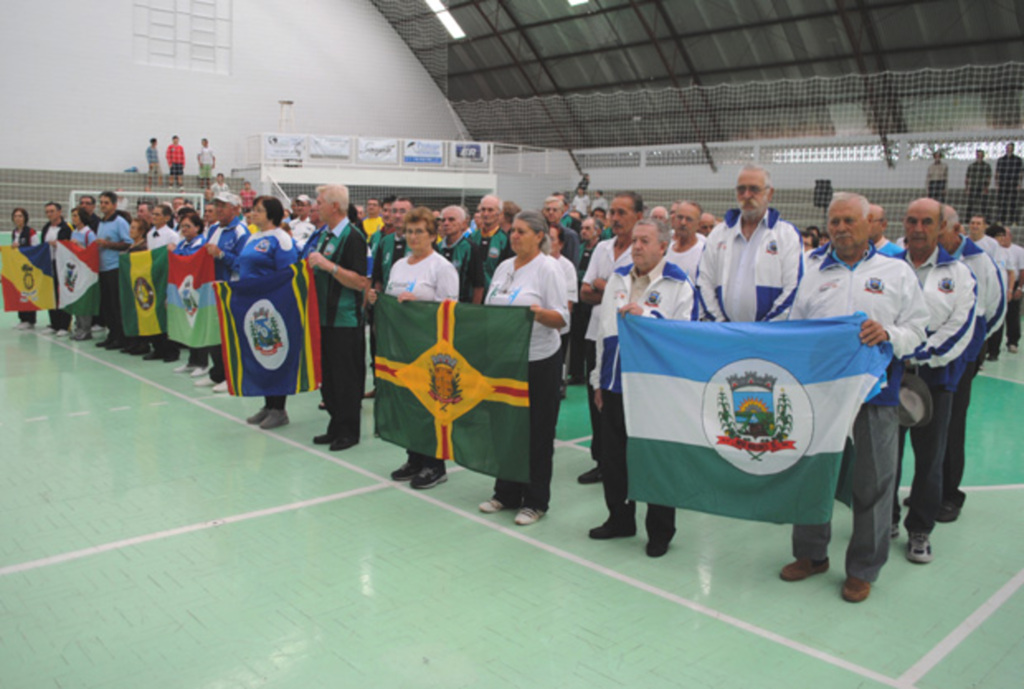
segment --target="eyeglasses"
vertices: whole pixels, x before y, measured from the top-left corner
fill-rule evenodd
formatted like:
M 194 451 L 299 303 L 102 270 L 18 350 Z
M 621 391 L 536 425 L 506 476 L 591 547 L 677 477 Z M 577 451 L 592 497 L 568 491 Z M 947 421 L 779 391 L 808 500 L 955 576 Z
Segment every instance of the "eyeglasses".
M 754 185 L 736 185 L 736 194 L 742 196 L 748 192 L 754 195 L 758 195 L 762 193 L 765 189 L 765 187 L 758 186 Z

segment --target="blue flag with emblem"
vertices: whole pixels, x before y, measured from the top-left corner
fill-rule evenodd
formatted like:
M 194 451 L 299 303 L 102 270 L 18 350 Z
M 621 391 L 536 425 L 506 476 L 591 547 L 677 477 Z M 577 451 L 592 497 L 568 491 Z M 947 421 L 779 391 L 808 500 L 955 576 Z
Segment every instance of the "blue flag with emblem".
M 893 355 L 889 344 L 869 348 L 858 341 L 862 317 L 763 323 L 708 323 L 625 317 L 619 327 L 624 402 L 628 440 L 629 497 L 636 500 L 745 519 L 779 523 L 816 524 L 830 521 L 846 441 L 861 404 L 873 394 Z

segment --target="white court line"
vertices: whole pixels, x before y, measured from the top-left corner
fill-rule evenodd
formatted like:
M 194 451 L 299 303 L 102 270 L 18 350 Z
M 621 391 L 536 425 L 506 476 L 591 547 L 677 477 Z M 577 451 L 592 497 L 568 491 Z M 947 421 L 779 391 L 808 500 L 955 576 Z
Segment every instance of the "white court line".
M 678 595 L 652 585 L 587 559 L 525 535 L 522 531 L 503 526 L 489 519 L 468 512 L 423 493 L 409 490 L 412 495 L 456 515 L 482 525 L 551 554 L 622 583 L 765 639 L 879 683 L 898 689 L 911 689 L 912 684 L 887 676 L 806 645 Z
M 80 411 L 78 412 L 74 412 L 67 415 L 69 417 L 78 417 L 88 415 L 92 412 L 89 411 Z
M 176 536 L 290 511 L 339 500 L 393 486 L 389 481 L 375 484 L 334 494 L 274 507 L 231 516 L 121 540 L 83 549 L 0 568 L 0 577 L 79 559 L 102 553 Z
M 899 681 L 910 685 L 914 684 L 921 679 L 936 666 L 986 620 L 1000 608 L 1024 583 L 1024 570 L 1021 570 L 939 643 L 927 654 L 900 676 Z
M 48 420 L 50 418 L 47 416 L 42 416 L 38 417 L 28 418 L 24 419 L 24 423 L 40 422 Z
M 132 409 L 132 407 L 128 406 L 120 406 L 122 407 L 118 407 L 110 408 L 109 411 L 114 412 L 126 411 Z
M 1024 385 L 1024 381 L 1004 377 L 995 375 L 983 371 L 978 373 L 978 376 L 995 379 L 1016 384 L 1020 385 Z
M 869 669 L 842 659 L 677 595 L 532 538 L 445 503 L 422 492 L 401 486 L 400 490 L 477 523 L 618 581 L 783 646 L 869 679 L 897 689 L 911 689 L 912 683 L 888 677 Z M 245 421 L 172 389 L 168 388 L 142 376 L 61 342 L 52 343 L 124 374 L 140 382 L 147 384 L 248 428 Z M 379 481 L 386 480 L 372 472 L 301 444 L 271 431 L 259 431 L 292 446 Z M 161 534 L 165 537 L 187 532 L 175 529 Z M 54 558 L 46 558 L 38 566 L 53 563 Z M 396 485 L 388 482 L 370 488 Z M 570 443 L 568 445 L 583 450 L 589 450 Z M 6 574 L 5 569 L 0 569 L 0 575 Z M 195 527 L 181 527 L 186 530 Z
M 972 486 L 961 486 L 960 489 L 965 492 L 981 492 L 992 491 L 1015 490 L 1024 489 L 1024 484 L 1006 484 L 1002 485 Z
M 152 402 L 148 405 L 150 406 L 163 406 L 169 404 L 167 401 L 160 401 L 156 402 Z

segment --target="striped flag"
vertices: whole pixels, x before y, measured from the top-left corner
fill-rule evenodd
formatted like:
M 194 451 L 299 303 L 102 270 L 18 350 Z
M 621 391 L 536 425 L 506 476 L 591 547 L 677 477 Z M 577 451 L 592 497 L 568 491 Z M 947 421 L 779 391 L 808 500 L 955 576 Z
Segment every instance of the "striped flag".
M 452 460 L 477 472 L 522 483 L 529 480 L 529 421 L 528 356 L 533 314 L 526 308 L 490 307 L 444 302 L 398 302 L 394 297 L 382 296 L 374 306 L 378 348 L 375 363 L 377 390 L 374 409 L 377 430 L 381 438 L 423 455 Z
M 305 260 L 272 275 L 233 282 L 214 282 L 227 380 L 230 393 L 236 396 L 264 396 L 289 395 L 317 389 L 321 383 L 320 334 L 318 303 L 312 271 Z
M 120 300 L 124 333 L 129 337 L 158 335 L 167 332 L 167 318 L 166 303 L 168 264 L 168 247 L 161 247 L 152 251 L 127 252 L 120 256 L 119 273 Z
M 100 302 L 99 273 L 99 246 L 93 243 L 85 249 L 71 241 L 59 241 L 56 250 L 56 259 L 58 287 L 59 292 L 58 297 L 60 308 L 73 315 L 88 316 L 99 314 Z
M 779 523 L 816 524 L 830 521 L 845 442 L 862 402 L 872 394 L 892 357 L 891 346 L 867 347 L 858 342 L 863 315 L 843 318 L 772 323 L 697 323 L 626 317 L 619 326 L 624 402 L 628 437 L 629 494 L 632 499 L 733 517 Z
M 49 244 L 43 244 L 38 246 L 26 247 L 0 247 L 0 259 L 3 263 L 0 267 L 5 311 L 34 311 L 47 310 L 56 308 L 56 301 Z
M 169 264 L 167 292 L 167 317 L 169 338 L 192 348 L 220 345 L 220 332 L 214 288 L 215 274 L 214 259 L 207 251 L 202 250 L 190 256 L 168 255 Z

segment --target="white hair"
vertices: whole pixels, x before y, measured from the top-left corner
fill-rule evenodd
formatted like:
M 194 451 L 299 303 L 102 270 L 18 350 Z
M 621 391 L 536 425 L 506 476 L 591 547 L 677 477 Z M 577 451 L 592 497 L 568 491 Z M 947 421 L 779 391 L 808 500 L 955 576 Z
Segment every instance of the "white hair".
M 868 219 L 870 212 L 870 204 L 867 198 L 862 195 L 850 192 L 835 192 L 829 204 L 829 212 L 834 205 L 841 203 L 853 203 L 859 206 L 861 211 L 861 218 Z
M 342 213 L 346 213 L 349 205 L 349 190 L 345 185 L 335 184 L 327 185 L 318 186 L 316 190 L 318 194 L 322 195 L 324 199 L 327 203 L 337 203 L 339 208 Z
M 468 215 L 466 210 L 463 206 L 453 205 L 446 207 L 442 210 L 442 216 L 447 212 L 452 210 L 457 211 L 459 216 L 459 220 L 463 222 L 467 219 Z
M 740 174 L 741 175 L 745 172 L 758 172 L 764 175 L 766 188 L 773 188 L 771 175 L 769 171 L 762 166 L 754 164 L 747 164 L 741 169 Z

